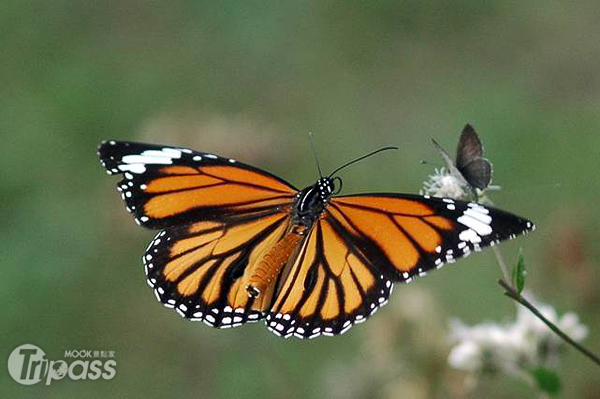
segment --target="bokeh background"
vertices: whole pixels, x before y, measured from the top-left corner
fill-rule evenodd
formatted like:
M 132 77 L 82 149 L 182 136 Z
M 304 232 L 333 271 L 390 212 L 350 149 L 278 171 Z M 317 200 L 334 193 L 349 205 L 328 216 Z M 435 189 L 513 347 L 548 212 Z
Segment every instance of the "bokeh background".
M 146 283 L 140 257 L 153 234 L 138 227 L 126 211 L 114 187 L 117 180 L 106 175 L 97 160 L 96 147 L 102 139 L 134 140 L 178 145 L 229 156 L 271 171 L 301 187 L 318 177 L 306 133 L 312 130 L 326 171 L 381 145 L 399 145 L 400 151 L 382 154 L 343 172 L 345 192 L 385 191 L 416 192 L 433 168 L 419 164 L 420 159 L 441 163 L 429 140 L 433 136 L 452 153 L 464 123 L 474 124 L 495 167 L 494 183 L 504 188 L 491 196 L 498 206 L 534 220 L 540 228 L 533 234 L 501 246 L 506 258 L 515 261 L 519 246 L 524 248 L 528 270 L 528 286 L 539 299 L 554 305 L 559 312 L 576 311 L 591 331 L 584 344 L 600 352 L 599 234 L 600 218 L 600 3 L 588 0 L 573 5 L 556 1 L 505 2 L 449 1 L 306 2 L 186 1 L 157 2 L 3 1 L 0 6 L 0 100 L 1 268 L 1 360 L 23 342 L 40 346 L 51 360 L 62 359 L 65 349 L 115 350 L 118 374 L 112 381 L 63 381 L 27 387 L 14 383 L 4 367 L 0 374 L 0 389 L 5 397 L 125 396 L 362 398 L 537 397 L 537 393 L 524 383 L 502 375 L 482 380 L 474 392 L 464 387 L 466 374 L 448 367 L 448 320 L 455 316 L 468 323 L 511 320 L 516 310 L 495 282 L 501 276 L 491 251 L 485 251 L 395 290 L 388 305 L 367 322 L 338 337 L 307 341 L 277 339 L 261 323 L 224 331 L 185 321 L 159 304 Z M 563 382 L 563 397 L 594 398 L 600 391 L 597 366 L 569 349 L 557 369 Z

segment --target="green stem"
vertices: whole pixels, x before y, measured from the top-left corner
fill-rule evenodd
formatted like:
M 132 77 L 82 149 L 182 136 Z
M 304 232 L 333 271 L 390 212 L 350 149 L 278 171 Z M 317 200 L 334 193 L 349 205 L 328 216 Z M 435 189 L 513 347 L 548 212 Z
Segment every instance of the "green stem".
M 508 268 L 497 246 L 492 247 L 492 248 L 502 272 L 504 277 L 504 280 L 510 283 L 511 281 L 510 273 Z M 512 283 L 511 286 L 512 288 Z
M 559 328 L 540 313 L 537 308 L 521 295 L 509 284 L 502 279 L 498 280 L 498 282 L 505 290 L 505 295 L 513 299 L 528 309 L 537 317 L 542 321 L 555 333 L 565 341 L 598 365 L 600 366 L 600 359 L 599 357 L 576 342 L 563 332 Z

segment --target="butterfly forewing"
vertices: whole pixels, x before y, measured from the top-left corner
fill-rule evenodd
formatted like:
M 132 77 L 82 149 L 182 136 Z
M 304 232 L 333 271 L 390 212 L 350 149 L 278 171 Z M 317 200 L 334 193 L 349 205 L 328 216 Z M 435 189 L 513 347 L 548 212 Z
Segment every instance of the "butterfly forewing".
M 490 184 L 492 176 L 492 164 L 485 158 L 483 158 L 483 146 L 476 132 L 472 126 L 467 124 L 462 131 L 457 148 L 456 163 L 457 168 L 470 186 L 483 190 Z
M 430 269 L 439 268 L 445 263 L 466 255 L 473 251 L 526 232 L 534 226 L 527 220 L 508 213 L 472 202 L 468 203 L 456 200 L 401 194 L 365 194 L 332 198 L 331 203 L 331 214 L 344 223 L 349 234 L 355 235 L 358 246 L 368 259 L 373 259 L 384 275 L 394 281 L 410 281 L 414 275 L 423 275 Z
M 474 160 L 483 156 L 483 146 L 474 128 L 468 123 L 463 129 L 457 146 L 456 163 L 457 167 L 461 168 L 473 160 Z
M 125 177 L 117 186 L 129 210 L 140 224 L 152 228 L 162 228 L 186 224 L 191 221 L 208 219 L 216 215 L 224 218 L 230 215 L 235 216 L 263 211 L 284 204 L 289 204 L 297 190 L 286 182 L 266 172 L 232 159 L 182 148 L 125 142 L 106 141 L 99 147 L 99 156 L 108 173 L 113 174 L 121 174 Z

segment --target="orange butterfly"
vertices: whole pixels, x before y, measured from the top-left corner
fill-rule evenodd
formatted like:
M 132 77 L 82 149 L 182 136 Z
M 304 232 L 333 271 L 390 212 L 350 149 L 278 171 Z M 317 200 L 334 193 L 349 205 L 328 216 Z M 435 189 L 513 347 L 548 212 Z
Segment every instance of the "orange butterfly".
M 106 141 L 99 147 L 99 156 L 108 173 L 124 175 L 118 186 L 127 208 L 142 226 L 161 230 L 150 244 L 143 258 L 148 281 L 159 301 L 189 320 L 200 320 L 211 326 L 221 328 L 235 327 L 265 318 L 268 329 L 280 336 L 306 338 L 343 333 L 353 325 L 364 321 L 387 301 L 395 282 L 407 282 L 471 252 L 535 228 L 530 221 L 500 210 L 450 199 L 415 195 L 386 193 L 334 196 L 341 190 L 341 178 L 332 176 L 347 164 L 302 190 L 267 172 L 235 160 L 182 148 L 127 142 Z

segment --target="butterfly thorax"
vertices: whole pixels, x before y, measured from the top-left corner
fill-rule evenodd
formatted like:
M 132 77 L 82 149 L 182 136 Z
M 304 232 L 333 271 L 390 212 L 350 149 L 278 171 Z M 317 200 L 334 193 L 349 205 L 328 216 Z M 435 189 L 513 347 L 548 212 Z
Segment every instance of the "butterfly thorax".
M 313 185 L 309 186 L 298 192 L 295 199 L 293 220 L 294 224 L 302 225 L 310 228 L 315 221 L 321 214 L 325 208 L 334 190 L 333 178 L 325 177 L 320 179 Z
M 294 204 L 291 227 L 288 233 L 276 244 L 263 254 L 255 264 L 250 266 L 247 272 L 249 278 L 245 287 L 249 296 L 255 298 L 262 294 L 276 278 L 301 240 L 310 230 L 325 208 L 334 190 L 333 180 L 329 178 L 321 178 L 313 185 L 307 187 L 297 193 Z

